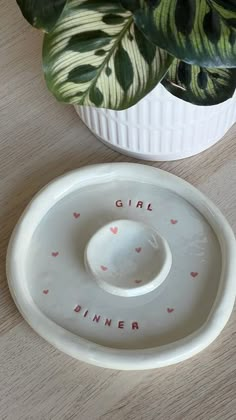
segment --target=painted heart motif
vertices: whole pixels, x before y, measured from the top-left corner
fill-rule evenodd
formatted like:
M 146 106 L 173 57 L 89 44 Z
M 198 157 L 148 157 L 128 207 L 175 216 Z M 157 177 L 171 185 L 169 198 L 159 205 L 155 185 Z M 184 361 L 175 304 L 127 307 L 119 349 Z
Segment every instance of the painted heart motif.
M 46 295 L 47 295 L 49 291 L 50 290 L 46 289 L 42 291 L 44 292 L 43 293 Z
M 80 213 L 74 212 L 73 215 L 75 219 L 78 219 L 80 217 Z
M 118 230 L 118 228 L 116 227 L 111 227 L 110 230 L 113 234 L 117 234 Z
M 178 220 L 174 219 L 172 219 L 170 220 L 171 224 L 173 224 L 174 225 L 178 223 Z
M 51 256 L 52 254 L 52 257 L 57 257 L 59 254 L 59 252 L 52 252 Z
M 141 280 L 135 280 L 136 285 L 137 284 L 139 284 L 143 281 Z
M 135 247 L 135 251 L 138 253 L 140 253 L 142 250 L 142 248 L 140 247 L 136 248 Z
M 101 265 L 100 267 L 103 272 L 104 270 L 104 272 L 108 270 L 109 269 L 105 266 Z
M 167 308 L 167 312 L 170 313 L 172 313 L 174 310 L 174 308 Z
M 199 273 L 197 272 L 192 272 L 190 273 L 193 278 L 197 277 Z

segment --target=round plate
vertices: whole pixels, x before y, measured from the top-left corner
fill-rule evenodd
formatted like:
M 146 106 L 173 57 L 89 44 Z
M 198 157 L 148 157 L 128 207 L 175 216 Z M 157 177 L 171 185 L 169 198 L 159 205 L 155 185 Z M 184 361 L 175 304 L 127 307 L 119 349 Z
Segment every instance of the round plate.
M 34 330 L 59 349 L 80 360 L 100 366 L 119 369 L 146 369 L 164 366 L 187 359 L 203 349 L 213 341 L 224 327 L 232 311 L 235 299 L 236 247 L 233 232 L 219 210 L 200 192 L 184 181 L 168 173 L 148 166 L 125 163 L 116 163 L 86 167 L 58 178 L 43 189 L 28 206 L 14 230 L 8 249 L 7 260 L 7 275 L 11 293 L 20 312 Z

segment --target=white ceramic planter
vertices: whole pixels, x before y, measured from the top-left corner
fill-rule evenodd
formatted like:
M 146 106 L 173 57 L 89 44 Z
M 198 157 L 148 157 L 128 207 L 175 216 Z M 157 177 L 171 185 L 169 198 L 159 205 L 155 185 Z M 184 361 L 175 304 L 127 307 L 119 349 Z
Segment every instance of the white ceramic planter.
M 162 85 L 158 85 L 154 90 L 137 104 L 128 110 L 118 111 L 77 106 L 76 109 L 82 120 L 94 134 L 108 146 L 119 152 L 136 158 L 148 160 L 174 160 L 188 157 L 204 151 L 221 139 L 228 130 L 236 121 L 236 95 L 231 99 L 219 105 L 206 107 L 196 106 L 185 102 L 171 95 Z

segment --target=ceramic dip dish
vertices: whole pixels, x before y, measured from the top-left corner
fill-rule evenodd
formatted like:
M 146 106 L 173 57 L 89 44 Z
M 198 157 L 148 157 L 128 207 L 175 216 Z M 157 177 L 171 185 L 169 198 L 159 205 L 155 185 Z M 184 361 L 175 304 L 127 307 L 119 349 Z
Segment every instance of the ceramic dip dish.
M 67 174 L 55 180 L 38 193 L 26 209 L 12 234 L 7 256 L 7 275 L 11 293 L 20 312 L 35 331 L 60 350 L 80 360 L 107 368 L 132 370 L 156 368 L 182 361 L 201 351 L 215 339 L 228 321 L 234 305 L 236 288 L 236 247 L 233 232 L 220 211 L 200 192 L 184 181 L 168 173 L 148 166 L 125 163 L 114 163 L 89 166 Z

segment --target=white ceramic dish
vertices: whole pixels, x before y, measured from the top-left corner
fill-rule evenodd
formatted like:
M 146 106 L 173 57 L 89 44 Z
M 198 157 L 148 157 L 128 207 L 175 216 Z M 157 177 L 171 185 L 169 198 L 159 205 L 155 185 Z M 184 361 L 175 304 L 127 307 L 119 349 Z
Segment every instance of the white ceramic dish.
M 206 197 L 186 182 L 170 174 L 148 166 L 124 163 L 117 163 L 86 167 L 60 177 L 44 188 L 33 200 L 23 214 L 14 231 L 9 245 L 7 259 L 7 274 L 10 290 L 20 312 L 35 331 L 59 349 L 72 356 L 88 363 L 110 368 L 131 370 L 155 368 L 179 362 L 192 356 L 208 346 L 218 335 L 225 325 L 232 311 L 235 299 L 236 251 L 235 239 L 232 231 L 222 214 Z

